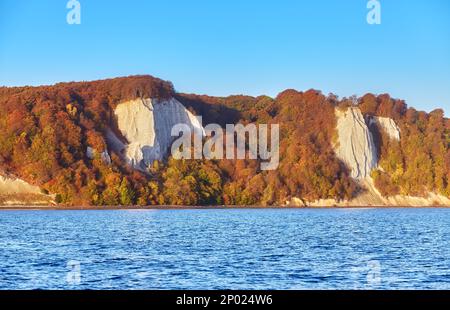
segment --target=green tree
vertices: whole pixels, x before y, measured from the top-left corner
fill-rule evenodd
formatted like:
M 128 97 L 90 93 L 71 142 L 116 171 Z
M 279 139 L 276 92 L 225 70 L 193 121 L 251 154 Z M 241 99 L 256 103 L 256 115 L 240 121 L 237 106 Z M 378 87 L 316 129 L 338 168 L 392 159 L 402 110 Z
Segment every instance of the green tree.
M 124 177 L 121 183 L 119 188 L 120 198 L 120 204 L 125 206 L 134 205 L 135 193 L 131 185 L 126 177 Z

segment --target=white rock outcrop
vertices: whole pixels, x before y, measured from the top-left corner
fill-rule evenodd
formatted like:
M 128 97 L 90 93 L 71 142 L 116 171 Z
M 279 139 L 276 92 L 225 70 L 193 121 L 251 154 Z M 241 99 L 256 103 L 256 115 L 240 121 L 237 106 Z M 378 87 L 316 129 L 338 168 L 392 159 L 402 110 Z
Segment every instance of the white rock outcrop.
M 402 206 L 407 207 L 424 207 L 441 206 L 450 207 L 450 199 L 444 196 L 434 193 L 430 193 L 425 197 L 404 196 L 400 195 L 389 197 L 383 197 L 381 193 L 377 190 L 373 180 L 369 177 L 364 179 L 358 180 L 358 183 L 365 189 L 351 200 L 344 200 L 324 199 L 308 202 L 295 198 L 294 198 L 286 204 L 292 206 L 325 207 L 362 207 L 360 206 L 369 207 Z
M 336 110 L 337 120 L 337 129 L 339 141 L 336 152 L 338 157 L 347 165 L 351 172 L 351 177 L 358 179 L 362 179 L 368 177 L 373 169 L 377 167 L 377 153 L 372 134 L 371 133 L 359 108 L 353 107 L 344 112 Z
M 398 141 L 400 141 L 400 129 L 397 125 L 393 119 L 385 117 L 375 117 L 373 118 L 379 128 L 385 132 L 391 139 Z
M 162 101 L 154 99 L 137 99 L 119 104 L 115 110 L 118 127 L 122 134 L 127 140 L 128 144 L 124 145 L 116 136 L 112 131 L 107 134 L 108 143 L 117 149 L 124 149 L 125 156 L 128 163 L 136 169 L 144 170 L 155 160 L 161 160 L 167 154 L 174 139 L 171 135 L 172 127 L 177 124 L 185 124 L 189 126 L 193 132 L 204 135 L 204 131 L 200 121 L 178 101 L 173 98 L 171 99 Z
M 8 208 L 12 206 L 30 207 L 38 205 L 43 206 L 47 206 L 54 205 L 54 195 L 49 195 L 43 194 L 38 186 L 35 186 L 26 182 L 27 181 L 10 176 L 0 175 L 0 208 Z
M 100 153 L 101 157 L 101 158 L 104 163 L 108 165 L 112 164 L 111 163 L 111 158 L 107 150 L 106 150 Z M 89 146 L 88 146 L 86 151 L 86 155 L 89 159 L 93 160 L 94 159 L 97 152 L 96 150 Z
M 4 194 L 2 195 L 9 194 L 41 194 L 39 187 L 35 186 L 32 185 L 20 179 L 8 177 L 0 175 L 0 194 Z

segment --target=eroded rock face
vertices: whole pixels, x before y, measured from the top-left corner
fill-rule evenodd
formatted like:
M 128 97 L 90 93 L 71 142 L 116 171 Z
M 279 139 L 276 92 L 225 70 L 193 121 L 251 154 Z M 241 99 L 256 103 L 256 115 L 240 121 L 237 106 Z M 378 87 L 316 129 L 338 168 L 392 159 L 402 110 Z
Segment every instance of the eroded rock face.
M 136 169 L 144 170 L 155 160 L 160 160 L 164 158 L 169 150 L 170 146 L 174 139 L 171 135 L 172 127 L 177 124 L 185 124 L 189 126 L 193 132 L 204 134 L 203 128 L 199 120 L 178 101 L 173 98 L 169 100 L 160 101 L 153 99 L 138 99 L 122 103 L 118 105 L 115 111 L 119 129 L 128 142 L 128 145 L 122 145 L 119 139 L 111 132 L 107 135 L 108 143 L 115 145 L 119 148 L 124 148 L 126 158 L 129 164 Z
M 336 150 L 337 156 L 347 165 L 351 172 L 351 177 L 358 179 L 363 179 L 369 177 L 372 170 L 377 167 L 377 153 L 373 137 L 359 108 L 350 108 L 344 112 L 336 110 L 337 118 L 337 128 L 339 140 L 339 143 Z
M 0 175 L 0 194 L 40 194 L 41 192 L 39 188 L 40 187 L 34 186 L 20 179 L 8 177 Z
M 391 139 L 398 141 L 400 141 L 400 130 L 399 128 L 393 119 L 385 117 L 375 117 L 373 118 L 379 128 L 385 132 Z
M 111 162 L 111 158 L 107 150 L 101 152 L 101 158 L 105 164 L 106 164 L 110 165 L 112 161 Z M 89 146 L 88 146 L 86 151 L 86 155 L 89 159 L 93 160 L 94 159 L 97 152 L 96 150 Z

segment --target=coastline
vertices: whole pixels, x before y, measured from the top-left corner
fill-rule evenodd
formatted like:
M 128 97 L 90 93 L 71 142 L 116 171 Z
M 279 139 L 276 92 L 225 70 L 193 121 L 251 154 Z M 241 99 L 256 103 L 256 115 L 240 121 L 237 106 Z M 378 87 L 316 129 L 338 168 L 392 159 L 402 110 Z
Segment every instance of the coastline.
M 40 205 L 31 206 L 9 205 L 1 206 L 0 204 L 0 211 L 139 211 L 152 210 L 156 211 L 161 210 L 247 210 L 259 210 L 264 209 L 271 210 L 295 210 L 299 209 L 312 210 L 320 210 L 327 209 L 331 210 L 336 209 L 450 209 L 450 206 L 402 206 L 398 205 L 386 206 L 330 206 L 252 206 L 175 206 L 163 205 L 139 207 L 141 206 L 98 206 L 94 207 L 90 206 L 72 206 L 68 207 L 62 206 L 49 206 Z

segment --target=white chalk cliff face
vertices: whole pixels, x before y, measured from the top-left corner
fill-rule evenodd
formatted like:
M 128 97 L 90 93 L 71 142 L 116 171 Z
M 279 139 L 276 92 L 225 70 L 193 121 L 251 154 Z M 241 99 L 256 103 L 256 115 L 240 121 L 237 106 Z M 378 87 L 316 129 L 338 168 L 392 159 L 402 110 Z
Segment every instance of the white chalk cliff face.
M 0 193 L 3 194 L 40 194 L 41 192 L 39 188 L 40 187 L 34 186 L 20 179 L 12 178 L 0 175 Z
M 421 206 L 434 206 L 439 205 L 446 206 L 450 206 L 450 199 L 441 195 L 434 193 L 430 193 L 425 197 L 418 197 L 397 195 L 392 197 L 383 197 L 376 187 L 370 175 L 371 170 L 377 168 L 377 157 L 376 148 L 372 134 L 359 108 L 353 107 L 344 112 L 336 109 L 337 123 L 337 129 L 339 142 L 335 148 L 338 157 L 347 165 L 351 172 L 351 175 L 364 190 L 354 198 L 350 200 L 321 199 L 316 201 L 306 202 L 301 199 L 295 197 L 286 203 L 289 205 L 318 207 L 333 206 L 340 206 L 345 207 L 354 206 L 395 206 L 395 205 L 420 207 Z M 368 121 L 371 125 L 375 123 L 379 130 L 383 130 L 391 139 L 400 141 L 400 130 L 395 121 L 389 118 L 379 117 L 372 117 Z
M 23 180 L 16 178 L 12 176 L 8 176 L 0 175 L 0 206 L 10 206 L 17 205 L 23 206 L 44 205 L 50 205 L 54 204 L 54 197 L 51 195 L 46 195 L 42 193 L 39 187 L 30 184 Z
M 399 128 L 393 119 L 385 117 L 374 117 L 374 120 L 379 128 L 385 132 L 391 139 L 398 141 L 400 141 L 400 130 Z
M 373 137 L 359 108 L 350 108 L 344 112 L 336 110 L 337 120 L 337 129 L 339 140 L 336 152 L 338 157 L 347 165 L 351 172 L 351 177 L 358 179 L 363 179 L 369 177 L 372 170 L 377 167 L 377 155 Z
M 136 169 L 144 170 L 155 160 L 162 160 L 167 154 L 174 139 L 171 135 L 172 127 L 177 124 L 185 124 L 189 126 L 192 132 L 203 134 L 203 128 L 199 120 L 178 101 L 173 98 L 168 100 L 144 99 L 137 99 L 119 104 L 115 110 L 118 127 L 122 134 L 127 140 L 128 144 L 124 145 L 111 131 L 107 135 L 108 143 L 112 145 L 113 149 L 118 150 L 124 149 L 126 158 L 129 164 Z

